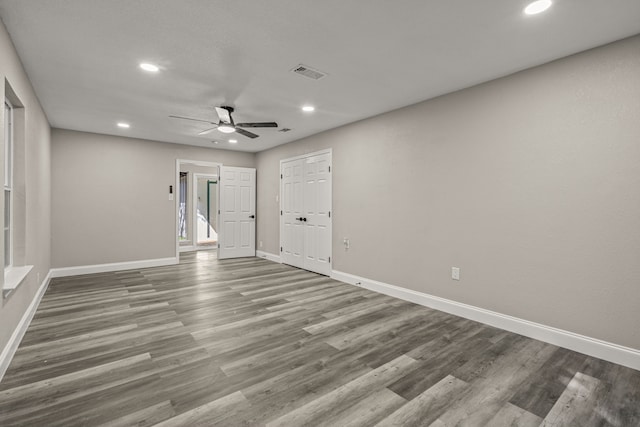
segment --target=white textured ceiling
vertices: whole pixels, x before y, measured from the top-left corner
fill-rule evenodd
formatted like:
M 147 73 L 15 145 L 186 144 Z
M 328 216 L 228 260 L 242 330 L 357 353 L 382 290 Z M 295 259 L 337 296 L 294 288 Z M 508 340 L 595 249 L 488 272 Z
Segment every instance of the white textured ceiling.
M 526 17 L 522 12 L 528 0 L 273 0 L 267 1 L 159 0 L 0 0 L 0 13 L 53 127 L 220 148 L 259 151 L 319 132 L 489 80 L 635 34 L 640 33 L 640 0 L 557 0 L 547 13 Z M 224 135 L 216 131 L 206 137 L 194 136 L 208 125 L 168 118 L 171 114 L 216 120 L 213 106 L 234 105 L 236 122 L 273 121 L 293 130 L 284 134 L 275 129 L 251 129 L 261 136 L 253 141 L 237 134 L 238 144 L 230 145 Z M 308 80 L 289 71 L 301 63 L 330 74 L 319 81 Z M 137 67 L 141 60 L 159 64 L 163 71 L 152 76 Z M 299 108 L 307 102 L 318 107 L 314 114 L 303 113 Z M 118 120 L 132 123 L 127 131 L 114 126 Z M 215 138 L 222 142 L 215 146 L 210 141 Z

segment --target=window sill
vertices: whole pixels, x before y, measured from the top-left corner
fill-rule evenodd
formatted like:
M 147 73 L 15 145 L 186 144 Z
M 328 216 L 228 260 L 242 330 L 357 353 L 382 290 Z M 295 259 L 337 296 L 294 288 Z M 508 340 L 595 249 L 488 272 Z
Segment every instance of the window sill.
M 12 267 L 5 270 L 4 275 L 4 283 L 2 287 L 2 293 L 4 298 L 7 298 L 24 280 L 33 267 L 31 264 L 26 266 Z

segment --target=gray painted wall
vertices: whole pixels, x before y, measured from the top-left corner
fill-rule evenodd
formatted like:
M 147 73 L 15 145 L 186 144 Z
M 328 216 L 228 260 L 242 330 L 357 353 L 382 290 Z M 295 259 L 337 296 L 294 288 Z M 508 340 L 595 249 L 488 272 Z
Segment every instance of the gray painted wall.
M 2 99 L 6 96 L 4 82 L 8 83 L 24 106 L 24 110 L 18 112 L 19 129 L 15 131 L 24 142 L 22 148 L 16 150 L 14 157 L 14 165 L 17 175 L 14 184 L 14 221 L 17 240 L 14 245 L 14 260 L 17 265 L 34 265 L 33 269 L 18 288 L 7 299 L 3 298 L 0 307 L 0 350 L 4 348 L 48 272 L 50 267 L 50 127 L 34 91 L 4 26 L 0 22 L 0 88 Z M 4 147 L 0 147 L 0 176 L 4 176 Z M 0 135 L 4 135 L 4 118 L 0 114 Z M 0 196 L 0 212 L 4 212 L 4 198 Z M 0 259 L 3 259 L 4 245 L 0 246 Z M 4 138 L 0 138 L 0 145 L 4 143 Z
M 640 349 L 640 67 L 640 36 L 631 38 L 497 80 L 281 146 L 257 155 L 258 185 L 257 239 L 268 253 L 279 254 L 279 208 L 275 198 L 279 191 L 279 159 L 333 147 L 333 265 L 334 269 Z M 461 267 L 461 281 L 451 281 L 451 266 Z M 351 249 L 345 251 L 341 244 L 343 236 L 351 239 Z
M 67 267 L 175 257 L 176 243 L 176 202 L 168 200 L 169 185 L 175 185 L 176 159 L 197 160 L 222 163 L 231 166 L 254 167 L 254 154 L 219 150 L 66 130 L 54 129 L 52 133 L 52 192 L 54 196 L 52 203 L 52 267 Z

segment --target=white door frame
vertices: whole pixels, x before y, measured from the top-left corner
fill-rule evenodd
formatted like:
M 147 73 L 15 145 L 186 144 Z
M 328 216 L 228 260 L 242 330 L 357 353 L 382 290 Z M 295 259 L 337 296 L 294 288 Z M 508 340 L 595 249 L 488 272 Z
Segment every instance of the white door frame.
M 197 238 L 197 190 L 198 186 L 197 182 L 198 178 L 214 178 L 219 183 L 219 174 L 193 173 L 193 185 L 192 194 L 194 195 L 192 205 L 192 219 L 194 226 L 194 235 L 193 246 L 197 251 L 199 248 Z M 216 212 L 214 213 L 216 217 L 216 224 L 219 224 L 219 208 L 218 187 L 216 187 L 216 194 L 214 195 L 216 200 Z M 208 251 L 214 248 L 207 248 Z
M 332 148 L 325 149 L 280 160 L 279 165 L 279 174 L 282 174 L 282 168 L 284 163 L 296 160 L 304 159 L 309 157 L 326 154 L 330 155 L 332 165 L 333 158 L 332 153 Z M 329 245 L 330 249 L 330 260 L 329 265 L 332 270 L 333 260 L 332 256 L 333 244 L 333 229 L 332 225 L 333 219 L 333 215 L 329 215 L 329 226 L 330 230 L 329 234 L 331 241 Z M 279 237 L 280 249 L 283 245 L 283 231 L 284 227 L 283 222 L 283 216 L 281 213 L 279 223 Z M 279 188 L 279 204 L 281 212 L 283 211 L 283 181 L 281 177 Z M 332 206 L 333 202 L 332 194 L 333 180 L 333 171 L 331 171 L 331 185 L 329 189 L 330 208 L 330 212 L 333 212 Z M 281 250 L 277 255 L 281 257 Z
M 222 165 L 222 163 L 197 160 L 181 159 L 176 159 L 175 176 L 175 181 L 173 194 L 174 206 L 174 221 L 175 227 L 174 231 L 175 247 L 175 256 L 179 261 L 180 248 L 178 235 L 179 231 L 179 211 L 180 189 L 179 181 L 180 171 L 180 164 L 189 164 L 199 166 L 217 168 Z M 219 168 L 218 173 L 219 175 Z

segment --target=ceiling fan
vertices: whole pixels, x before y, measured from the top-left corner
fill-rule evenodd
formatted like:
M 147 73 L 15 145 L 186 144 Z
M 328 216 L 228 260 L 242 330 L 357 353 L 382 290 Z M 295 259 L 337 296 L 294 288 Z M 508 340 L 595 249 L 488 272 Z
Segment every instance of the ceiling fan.
M 225 133 L 231 133 L 236 132 L 239 134 L 249 138 L 257 138 L 259 135 L 248 131 L 242 128 L 274 128 L 278 127 L 277 122 L 262 122 L 240 123 L 235 123 L 231 115 L 234 111 L 234 107 L 225 106 L 220 107 L 215 107 L 219 120 L 218 122 L 211 122 L 213 121 L 173 115 L 168 117 L 202 122 L 214 125 L 214 127 L 199 132 L 198 135 L 205 135 L 215 130 Z

